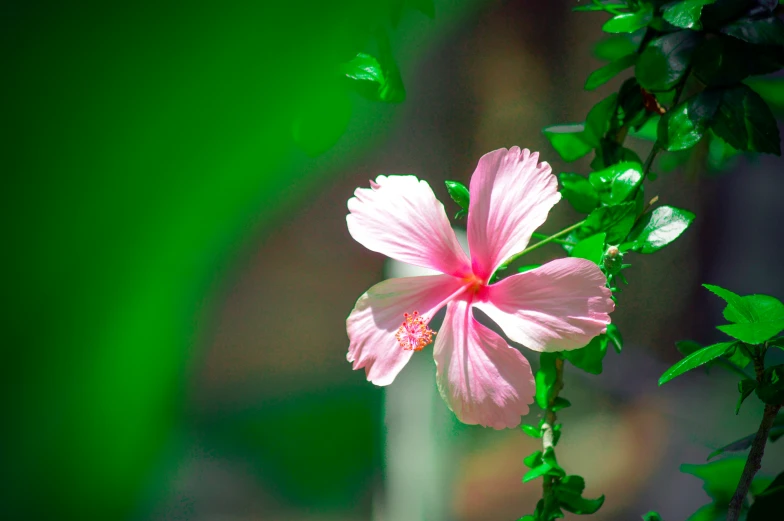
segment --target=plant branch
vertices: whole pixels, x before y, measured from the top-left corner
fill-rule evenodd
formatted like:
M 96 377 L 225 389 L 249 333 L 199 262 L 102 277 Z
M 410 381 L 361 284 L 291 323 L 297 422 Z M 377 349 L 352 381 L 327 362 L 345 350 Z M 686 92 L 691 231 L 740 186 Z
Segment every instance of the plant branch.
M 769 433 L 772 427 L 781 405 L 766 405 L 760 426 L 752 444 L 751 449 L 741 476 L 740 481 L 729 505 L 727 517 L 727 521 L 736 521 L 739 519 L 743 503 L 747 495 L 754 476 L 761 467 L 761 463 Z
M 655 158 L 661 149 L 657 140 L 653 146 L 643 165 L 643 178 L 647 177 L 649 173 Z M 670 110 L 678 104 L 684 89 L 690 70 L 687 70 L 681 82 L 676 86 L 676 90 Z
M 548 237 L 528 247 L 521 252 L 509 258 L 504 264 L 508 265 L 509 264 L 520 257 L 550 242 L 554 241 L 560 237 L 578 228 L 584 224 L 586 220 L 583 220 Z
M 549 400 L 548 406 L 545 412 L 545 421 L 542 427 L 542 440 L 543 454 L 550 448 L 554 448 L 555 424 L 556 426 L 557 415 L 553 408 L 554 403 L 560 392 L 563 388 L 563 380 L 564 360 L 560 358 L 555 359 L 556 378 L 552 388 L 552 393 Z M 551 476 L 544 476 L 543 481 L 543 497 L 545 504 L 545 511 L 550 511 L 549 507 L 555 498 L 552 492 L 555 478 Z
M 553 243 L 568 245 L 573 246 L 577 244 L 575 243 L 570 241 L 559 239 L 550 239 L 550 242 L 555 242 Z M 531 237 L 538 239 L 546 239 L 551 238 L 545 234 L 538 233 L 534 233 Z

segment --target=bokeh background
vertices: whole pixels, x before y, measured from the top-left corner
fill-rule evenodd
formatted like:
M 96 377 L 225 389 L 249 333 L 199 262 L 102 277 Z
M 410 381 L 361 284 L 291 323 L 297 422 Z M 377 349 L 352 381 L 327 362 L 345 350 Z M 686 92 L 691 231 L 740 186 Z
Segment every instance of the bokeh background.
M 437 395 L 430 349 L 419 354 L 388 391 L 372 386 L 346 362 L 345 318 L 361 292 L 401 269 L 352 241 L 345 227 L 346 202 L 355 188 L 382 173 L 413 173 L 429 181 L 449 211 L 455 211 L 442 182 L 449 178 L 467 183 L 478 158 L 489 150 L 517 145 L 539 150 L 556 171 L 587 172 L 587 163 L 562 164 L 539 130 L 546 125 L 581 120 L 591 106 L 620 85 L 620 78 L 595 92 L 582 92 L 583 79 L 601 64 L 590 51 L 601 36 L 602 14 L 571 13 L 572 0 L 436 0 L 434 19 L 407 8 L 395 27 L 389 23 L 389 2 L 336 1 L 144 4 L 4 2 L 0 8 L 2 130 L 3 318 L 0 511 L 5 519 L 459 521 L 515 519 L 532 511 L 540 492 L 538 483 L 522 484 L 523 458 L 538 445 L 519 430 L 497 431 L 458 424 Z M 660 201 L 696 212 L 698 220 L 679 241 L 653 256 L 635 256 L 614 318 L 626 340 L 623 354 L 609 353 L 601 376 L 567 371 L 565 395 L 576 405 L 561 415 L 565 425 L 558 458 L 569 471 L 586 476 L 588 496 L 608 497 L 596 519 L 626 521 L 655 508 L 668 520 L 682 519 L 708 500 L 695 477 L 679 473 L 680 463 L 701 463 L 710 451 L 754 429 L 762 410 L 752 399 L 734 416 L 735 378 L 714 367 L 710 378 L 698 371 L 659 389 L 655 384 L 662 371 L 680 357 L 673 342 L 687 338 L 707 343 L 719 339 L 720 302 L 699 286 L 706 281 L 740 292 L 783 296 L 780 193 L 784 190 L 781 159 L 765 157 L 754 162 L 741 158 L 726 172 L 705 172 L 692 162 L 651 185 Z M 334 82 L 334 68 L 370 45 L 379 24 L 387 27 L 408 95 L 401 105 L 379 104 L 346 94 Z M 577 219 L 566 203 L 557 206 L 542 230 L 553 233 Z M 784 460 L 782 443 L 769 445 L 762 472 L 775 473 Z M 292 125 L 306 115 L 307 150 L 292 141 Z M 557 246 L 533 252 L 531 263 L 563 255 Z M 536 408 L 525 422 L 538 422 Z

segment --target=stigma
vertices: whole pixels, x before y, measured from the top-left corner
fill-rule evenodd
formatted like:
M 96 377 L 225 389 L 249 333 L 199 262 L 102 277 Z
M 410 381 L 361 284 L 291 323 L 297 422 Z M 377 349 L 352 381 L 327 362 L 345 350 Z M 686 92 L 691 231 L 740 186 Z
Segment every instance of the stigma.
M 404 313 L 404 320 L 402 324 L 398 329 L 395 336 L 400 346 L 405 350 L 420 351 L 431 342 L 435 332 L 429 329 L 425 320 L 421 317 L 416 310 L 412 314 Z

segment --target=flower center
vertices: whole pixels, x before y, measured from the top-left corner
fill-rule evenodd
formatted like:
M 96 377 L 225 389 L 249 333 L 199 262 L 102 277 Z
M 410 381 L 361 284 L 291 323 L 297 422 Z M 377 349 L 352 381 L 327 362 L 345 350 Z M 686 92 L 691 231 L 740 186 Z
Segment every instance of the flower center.
M 486 286 L 486 282 L 472 273 L 472 274 L 467 276 L 462 279 L 466 284 L 466 291 L 472 293 L 476 293 Z
M 427 327 L 427 322 L 419 315 L 418 311 L 413 311 L 413 314 L 404 313 L 405 320 L 397 331 L 395 336 L 400 346 L 405 350 L 410 350 L 419 351 L 432 341 L 432 337 L 436 333 Z

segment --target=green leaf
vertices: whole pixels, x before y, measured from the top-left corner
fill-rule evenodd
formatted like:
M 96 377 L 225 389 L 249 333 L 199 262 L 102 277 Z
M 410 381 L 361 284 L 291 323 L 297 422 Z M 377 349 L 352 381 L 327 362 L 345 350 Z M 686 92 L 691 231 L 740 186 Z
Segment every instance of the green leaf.
M 725 356 L 727 357 L 727 361 L 741 369 L 744 369 L 751 362 L 751 358 L 748 356 L 747 351 L 743 349 L 741 345 L 736 345 L 731 354 Z
M 603 231 L 607 233 L 606 242 L 610 244 L 618 244 L 624 239 L 631 229 L 634 224 L 636 215 L 635 206 L 633 202 L 619 204 L 608 206 L 604 206 L 596 209 L 589 214 L 582 228 L 589 236 Z
M 623 340 L 619 330 L 615 324 L 612 323 L 607 326 L 606 334 L 610 342 L 612 342 L 614 348 L 619 355 L 622 351 L 623 345 Z
M 565 398 L 559 396 L 554 399 L 551 409 L 555 412 L 565 408 L 571 407 L 571 402 Z
M 749 344 L 761 344 L 775 336 L 784 329 L 784 319 L 776 322 L 765 322 L 741 324 L 735 324 L 718 326 L 717 328 L 728 335 Z
M 684 0 L 669 4 L 663 7 L 663 13 L 662 18 L 674 26 L 686 29 L 700 30 L 702 26 L 700 20 L 703 6 L 713 3 L 716 0 Z
M 608 339 L 606 335 L 602 334 L 593 338 L 585 347 L 577 349 L 562 352 L 563 357 L 577 367 L 591 374 L 601 374 L 603 367 L 602 363 L 605 356 L 608 344 Z
M 764 403 L 772 405 L 779 405 L 784 404 L 784 364 L 780 364 L 768 368 L 764 371 L 762 379 L 757 386 L 755 390 L 756 394 Z
M 755 438 L 757 433 L 754 432 L 729 444 L 714 451 L 708 456 L 708 460 L 727 452 L 739 452 L 750 448 Z M 774 424 L 769 433 L 768 438 L 770 441 L 774 442 L 782 436 L 784 435 L 784 415 L 780 415 L 775 418 Z
M 518 273 L 520 273 L 534 269 L 535 269 L 541 266 L 540 264 L 529 264 L 531 265 L 526 265 L 518 267 Z
M 534 468 L 539 466 L 543 463 L 542 456 L 542 452 L 538 450 L 523 459 L 524 464 L 530 468 Z
M 690 148 L 698 143 L 707 131 L 718 108 L 721 96 L 719 92 L 706 90 L 684 101 L 665 113 L 660 120 L 657 134 L 659 145 L 666 150 L 672 151 L 683 150 Z
M 379 30 L 376 35 L 379 53 L 378 59 L 386 81 L 380 87 L 378 91 L 378 96 L 381 101 L 393 103 L 398 103 L 404 101 L 406 97 L 406 93 L 400 73 L 392 52 L 391 47 L 387 33 L 383 30 Z
M 739 304 L 743 308 L 736 308 L 737 304 L 732 307 L 728 306 L 724 311 L 724 317 L 731 322 L 740 323 L 752 322 L 756 323 L 773 322 L 784 320 L 784 303 L 772 296 L 761 294 L 756 294 L 739 297 Z M 745 314 L 740 312 L 739 309 L 745 310 Z
M 781 517 L 781 505 L 784 504 L 784 472 L 776 477 L 764 491 L 757 495 L 747 514 L 746 521 L 779 521 Z
M 538 438 L 542 438 L 542 432 L 540 428 L 525 424 L 521 424 L 521 430 L 531 437 Z
M 689 464 L 683 464 L 679 467 L 681 472 L 693 475 L 703 480 L 703 488 L 708 495 L 714 500 L 717 505 L 723 506 L 728 504 L 738 485 L 745 463 L 745 458 L 728 458 L 701 465 Z
M 596 191 L 585 177 L 574 173 L 562 173 L 558 175 L 562 186 L 561 192 L 565 199 L 573 206 L 576 211 L 583 213 L 589 213 L 599 205 L 598 196 Z
M 657 141 L 658 125 L 661 118 L 659 115 L 653 115 L 647 119 L 643 126 L 638 129 L 640 130 L 633 130 L 629 132 L 629 136 L 649 141 Z
M 610 195 L 608 201 L 609 204 L 616 204 L 624 202 L 635 191 L 642 181 L 643 177 L 642 169 L 640 163 L 624 162 L 613 166 L 615 172 L 619 172 L 612 181 L 610 189 Z
M 697 33 L 689 30 L 683 30 L 666 34 L 652 40 L 647 46 L 638 59 L 635 69 L 635 75 L 641 86 L 651 91 L 662 91 L 671 89 L 680 81 L 687 70 L 694 50 L 700 39 Z
M 553 390 L 552 387 L 556 380 L 556 361 L 559 356 L 555 353 L 542 352 L 540 355 L 540 367 L 535 376 L 536 386 L 536 393 L 535 397 L 537 405 L 542 409 L 546 409 L 549 405 Z
M 757 92 L 776 115 L 780 118 L 784 115 L 784 78 L 775 78 L 768 77 L 764 78 L 750 78 L 745 81 L 755 92 Z
M 334 89 L 328 87 L 313 95 L 297 112 L 297 116 L 293 119 L 291 129 L 292 137 L 296 144 L 306 153 L 311 156 L 316 156 L 324 152 L 333 146 L 343 134 L 348 126 L 351 114 L 351 102 L 348 95 L 344 89 Z
M 689 355 L 674 365 L 666 371 L 659 380 L 658 384 L 661 385 L 684 373 L 702 365 L 723 355 L 728 349 L 734 345 L 734 342 L 722 342 L 704 348 Z
M 606 234 L 604 233 L 600 233 L 582 240 L 575 246 L 570 253 L 571 257 L 581 258 L 589 260 L 599 265 L 601 262 L 604 251 L 604 246 Z
M 771 45 L 780 46 L 784 45 L 784 21 L 775 16 L 770 16 L 765 18 L 743 18 L 722 27 L 721 32 L 741 40 L 758 45 Z
M 768 107 L 759 95 L 744 84 L 735 87 L 724 89 L 721 94 L 721 100 L 711 128 L 720 137 L 733 147 L 740 150 L 761 152 L 781 155 L 780 138 L 777 124 L 773 115 Z
M 610 127 L 610 120 L 615 111 L 618 95 L 617 93 L 612 93 L 592 107 L 586 117 L 585 127 L 586 137 L 594 148 L 600 145 L 601 139 Z
M 676 342 L 676 347 L 679 352 L 685 356 L 687 356 L 693 353 L 702 349 L 703 347 L 702 345 L 694 341 L 690 340 L 682 340 Z
M 564 510 L 575 514 L 588 515 L 593 514 L 599 510 L 603 504 L 605 498 L 604 495 L 597 499 L 592 500 L 581 497 L 586 484 L 581 476 L 572 475 L 564 477 L 556 486 L 554 493 L 558 502 Z
M 590 136 L 585 133 L 585 124 L 570 124 L 568 125 L 557 125 L 548 127 L 542 130 L 545 136 L 546 136 L 555 150 L 567 162 L 574 161 L 588 154 L 595 146 L 591 140 Z
M 739 381 L 738 385 L 738 389 L 740 394 L 738 401 L 736 405 L 735 414 L 738 415 L 742 404 L 749 395 L 756 389 L 757 385 L 757 381 L 749 378 Z M 722 451 L 727 450 L 726 446 L 725 448 L 719 450 L 719 452 L 714 451 L 708 458 L 709 459 L 718 454 Z
M 689 211 L 669 206 L 660 206 L 643 216 L 629 235 L 629 240 L 633 241 L 633 249 L 643 254 L 654 253 L 677 239 L 693 222 L 695 215 Z
M 724 288 L 715 285 L 703 284 L 704 287 L 724 300 L 728 304 L 723 313 L 726 319 L 733 322 L 745 323 L 749 323 L 754 320 L 754 316 L 750 308 L 750 303 L 746 301 L 740 296 Z
M 602 28 L 603 31 L 609 33 L 632 33 L 646 26 L 651 22 L 653 15 L 651 7 L 646 5 L 638 11 L 633 13 L 625 13 L 616 15 L 605 23 Z
M 645 514 L 644 513 L 642 517 L 643 521 L 663 521 L 662 518 L 658 512 L 653 511 L 649 511 L 649 512 Z
M 448 180 L 444 182 L 452 200 L 462 208 L 462 212 L 468 212 L 470 201 L 470 196 L 468 188 L 460 182 Z
M 607 61 L 614 61 L 637 50 L 639 43 L 636 39 L 625 34 L 618 34 L 609 36 L 597 42 L 594 46 L 593 51 L 593 55 L 600 60 Z
M 350 61 L 341 66 L 341 71 L 350 82 L 351 87 L 364 97 L 373 101 L 381 101 L 393 103 L 398 103 L 405 100 L 405 92 L 399 72 L 393 58 L 387 41 L 381 41 L 386 37 L 382 36 L 379 41 L 379 48 L 382 52 L 380 59 L 366 53 L 359 53 Z
M 724 35 L 719 35 L 713 38 L 707 39 L 695 50 L 692 60 L 693 67 L 692 71 L 695 76 L 708 86 L 733 86 L 751 74 L 754 68 L 754 57 L 749 55 L 753 50 L 748 44 Z
M 633 52 L 615 60 L 603 67 L 592 72 L 587 79 L 583 89 L 589 91 L 593 90 L 606 83 L 622 71 L 634 65 L 639 55 Z
M 541 463 L 533 468 L 523 476 L 522 480 L 524 483 L 543 476 L 564 477 L 565 473 L 556 460 L 554 451 L 550 446 L 541 457 Z

